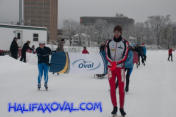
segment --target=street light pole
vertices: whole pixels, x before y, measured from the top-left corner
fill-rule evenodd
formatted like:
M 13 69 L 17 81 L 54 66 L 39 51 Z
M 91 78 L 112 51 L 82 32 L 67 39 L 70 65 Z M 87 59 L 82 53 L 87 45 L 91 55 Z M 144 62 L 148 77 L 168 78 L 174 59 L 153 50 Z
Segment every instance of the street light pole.
M 23 18 L 22 19 L 23 14 L 22 16 L 23 11 L 23 7 L 22 9 L 23 5 L 22 6 L 23 1 L 21 0 L 19 0 L 19 23 L 21 26 Z

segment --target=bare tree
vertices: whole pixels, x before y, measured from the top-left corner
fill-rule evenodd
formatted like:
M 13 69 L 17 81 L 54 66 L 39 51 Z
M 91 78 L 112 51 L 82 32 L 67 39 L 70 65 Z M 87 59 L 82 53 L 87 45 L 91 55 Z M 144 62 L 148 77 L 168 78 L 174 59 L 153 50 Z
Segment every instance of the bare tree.
M 156 38 L 157 42 L 157 45 L 159 49 L 160 47 L 160 43 L 161 39 L 160 41 L 161 37 L 162 29 L 167 25 L 170 23 L 170 15 L 165 15 L 167 16 L 152 16 L 148 17 L 148 18 L 147 22 L 150 28 L 153 32 L 155 37 L 153 38 Z
M 69 37 L 70 47 L 72 44 L 72 36 L 75 35 L 79 26 L 79 23 L 75 21 L 71 20 L 65 20 L 63 24 L 63 35 L 68 36 Z

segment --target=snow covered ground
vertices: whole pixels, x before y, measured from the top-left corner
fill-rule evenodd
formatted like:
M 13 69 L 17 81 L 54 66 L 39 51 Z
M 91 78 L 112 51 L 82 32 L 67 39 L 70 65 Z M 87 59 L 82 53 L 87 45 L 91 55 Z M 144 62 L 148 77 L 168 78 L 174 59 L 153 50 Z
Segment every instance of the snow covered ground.
M 13 59 L 8 56 L 0 56 L 0 117 L 65 117 L 110 117 L 110 113 L 112 110 L 112 105 L 110 99 L 108 78 L 100 79 L 93 78 L 93 76 L 89 74 L 65 74 L 57 76 L 58 75 L 49 74 L 49 91 L 37 91 L 37 80 L 38 72 L 36 64 L 36 60 L 35 56 L 28 56 L 29 63 L 26 64 L 19 61 Z M 158 51 L 149 51 L 148 54 L 146 67 L 140 65 L 139 69 L 134 68 L 134 72 L 132 73 L 129 92 L 125 98 L 125 109 L 127 113 L 127 117 L 175 117 L 176 97 L 176 61 L 172 62 L 173 63 L 167 61 L 167 51 Z M 39 112 L 29 112 L 22 114 L 19 112 L 8 112 L 8 103 L 11 102 L 26 103 L 26 104 L 34 102 L 53 102 L 55 101 L 63 103 L 64 101 L 73 102 L 76 104 L 83 102 L 102 102 L 103 113 L 98 112 L 100 111 L 90 112 L 86 111 L 85 113 L 81 111 L 69 113 L 68 111 L 64 112 L 43 113 Z M 118 96 L 118 90 L 117 93 Z

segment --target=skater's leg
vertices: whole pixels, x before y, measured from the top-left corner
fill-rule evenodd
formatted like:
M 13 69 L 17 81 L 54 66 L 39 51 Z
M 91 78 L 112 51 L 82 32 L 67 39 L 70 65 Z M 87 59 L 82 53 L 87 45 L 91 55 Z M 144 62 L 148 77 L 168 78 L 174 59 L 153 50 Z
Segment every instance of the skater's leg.
M 130 76 L 132 72 L 133 68 L 128 68 L 128 70 L 126 76 L 126 86 L 125 91 L 128 92 L 129 88 Z
M 38 84 L 41 84 L 41 81 L 43 73 L 43 64 L 38 64 L 38 72 L 39 70 L 38 79 Z
M 24 63 L 25 54 L 26 53 L 22 52 L 20 61 L 23 61 Z
M 169 53 L 168 61 L 170 61 L 170 59 L 171 55 Z
M 173 61 L 173 57 L 171 53 L 171 61 Z
M 125 75 L 125 73 L 124 69 L 118 68 L 117 71 L 118 69 L 117 74 L 118 81 L 119 91 L 119 96 L 120 104 L 120 108 L 123 108 L 124 106 L 124 98 L 125 94 L 124 89 Z
M 147 57 L 145 54 L 144 59 L 146 62 Z
M 146 57 L 142 56 L 142 62 L 145 67 L 145 58 Z
M 119 82 L 119 96 L 120 100 L 119 98 L 120 102 L 120 111 L 122 116 L 124 117 L 126 114 L 126 112 L 124 110 L 124 102 L 125 96 L 124 87 L 125 77 L 125 73 L 124 69 L 119 68 L 117 73 L 117 77 Z
M 24 61 L 26 64 L 26 51 L 24 54 Z
M 126 84 L 125 91 L 128 92 L 129 86 L 129 82 L 130 72 L 129 74 L 130 70 L 128 67 L 126 75 Z
M 116 77 L 116 71 L 115 69 L 112 73 L 109 69 L 108 72 L 109 72 L 108 75 L 110 88 L 110 90 L 111 100 L 114 107 L 117 107 L 116 92 L 115 90 L 116 88 L 116 83 L 115 85 Z M 111 75 L 109 75 L 109 74 L 113 74 Z M 109 77 L 110 76 L 112 77 Z
M 20 61 L 23 61 L 23 57 L 21 55 Z
M 44 64 L 44 78 L 46 86 L 48 82 L 48 72 L 49 66 L 46 64 Z
M 140 64 L 140 56 L 138 56 L 138 67 Z

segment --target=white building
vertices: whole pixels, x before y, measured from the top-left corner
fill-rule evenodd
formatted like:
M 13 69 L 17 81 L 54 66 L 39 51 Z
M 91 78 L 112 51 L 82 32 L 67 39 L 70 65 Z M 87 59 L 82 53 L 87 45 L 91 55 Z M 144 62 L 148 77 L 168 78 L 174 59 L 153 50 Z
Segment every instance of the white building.
M 84 46 L 88 46 L 88 42 L 90 42 L 89 38 L 90 40 L 90 36 L 84 33 L 79 33 L 81 34 L 77 34 L 72 37 L 72 45 L 75 46 L 80 46 L 80 45 Z
M 1 24 L 0 25 L 0 50 L 8 50 L 10 49 L 10 45 L 13 40 L 14 37 L 17 37 L 19 39 L 18 42 L 19 47 L 22 47 L 25 42 L 26 44 L 26 41 L 30 41 L 31 42 L 30 46 L 35 45 L 35 47 L 37 47 L 39 42 L 41 41 L 47 43 L 47 28 L 43 27 L 24 26 L 18 25 Z

